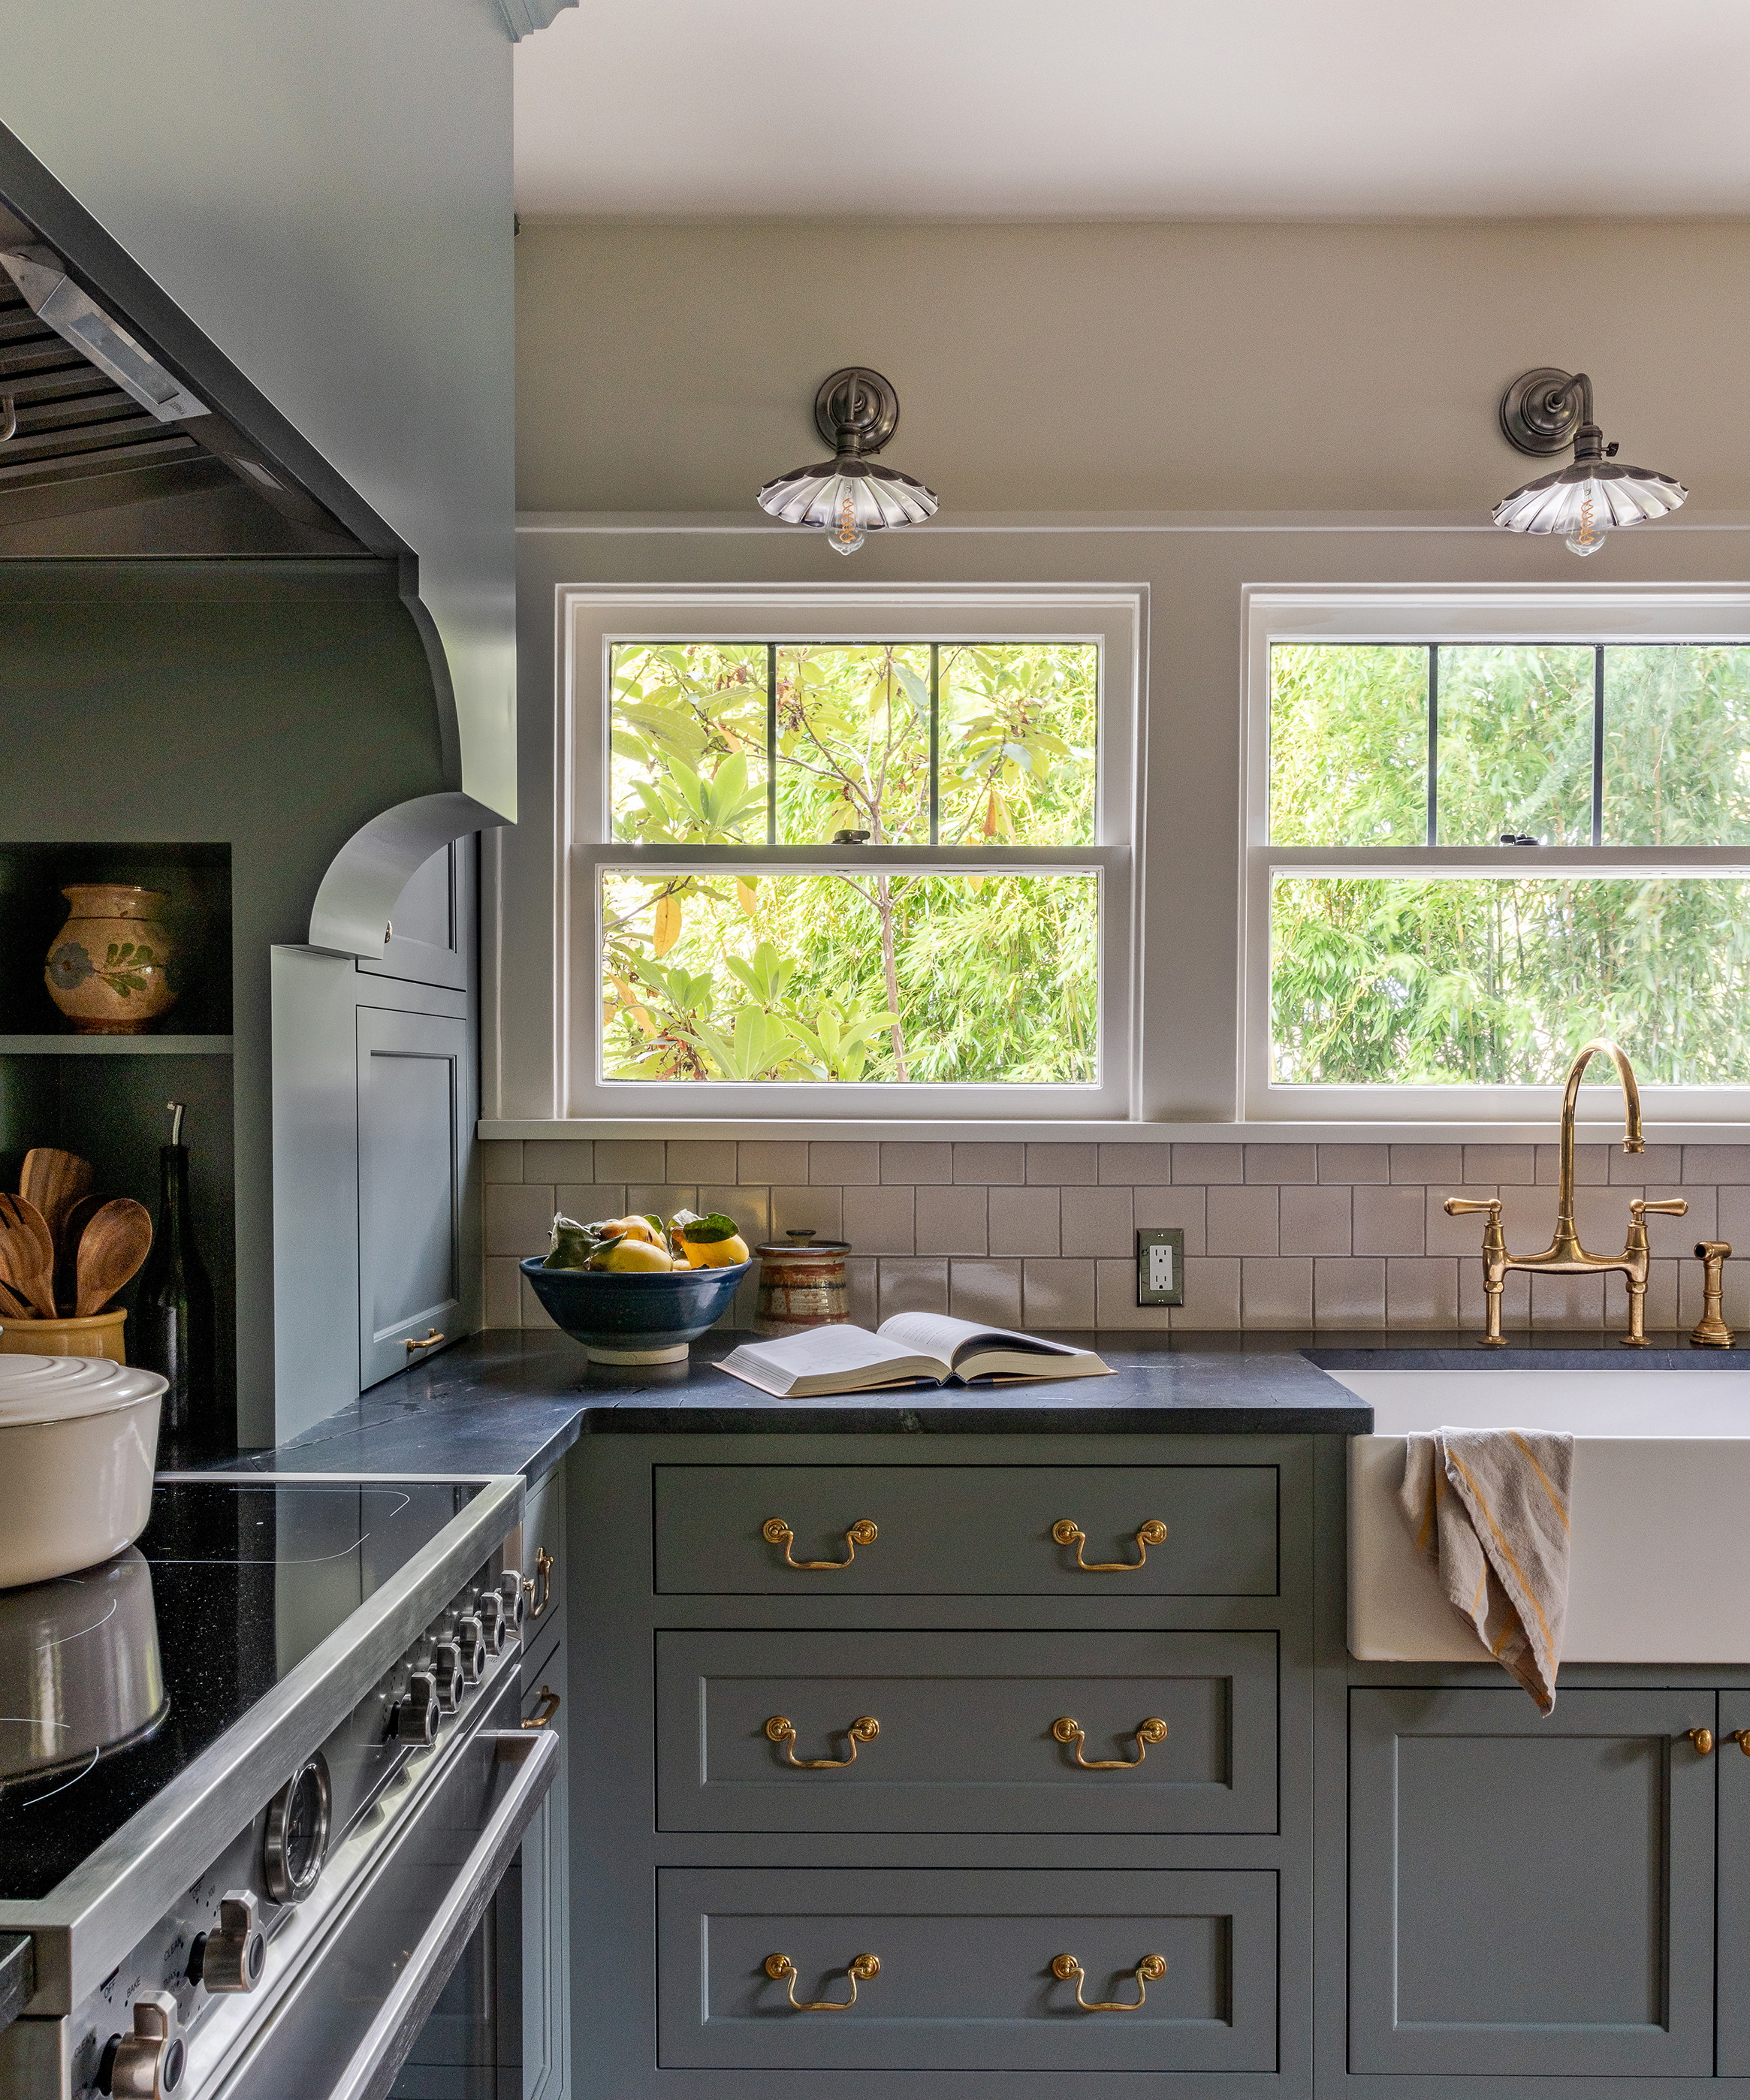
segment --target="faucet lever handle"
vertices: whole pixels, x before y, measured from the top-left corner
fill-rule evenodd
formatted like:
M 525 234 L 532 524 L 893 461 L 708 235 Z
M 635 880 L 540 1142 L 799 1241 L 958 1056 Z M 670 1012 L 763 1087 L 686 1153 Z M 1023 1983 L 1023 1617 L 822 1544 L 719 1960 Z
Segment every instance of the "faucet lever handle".
M 1502 1200 L 1497 1198 L 1479 1201 L 1450 1197 L 1444 1200 L 1444 1208 L 1448 1215 L 1486 1212 L 1490 1214 L 1492 1222 L 1498 1221 L 1502 1208 Z
M 1635 1198 L 1630 1201 L 1630 1211 L 1637 1220 L 1649 1212 L 1680 1216 L 1686 1215 L 1688 1206 L 1686 1199 L 1673 1199 L 1654 1201 Z

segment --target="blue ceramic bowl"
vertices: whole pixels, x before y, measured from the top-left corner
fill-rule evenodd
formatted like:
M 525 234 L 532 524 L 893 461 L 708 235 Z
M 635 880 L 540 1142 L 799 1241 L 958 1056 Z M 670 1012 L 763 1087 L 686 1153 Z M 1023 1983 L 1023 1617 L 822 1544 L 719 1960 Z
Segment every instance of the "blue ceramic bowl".
M 751 1260 L 728 1266 L 663 1272 L 619 1273 L 544 1268 L 541 1257 L 530 1257 L 518 1264 L 547 1312 L 562 1330 L 583 1345 L 590 1360 L 616 1364 L 650 1364 L 685 1361 L 690 1343 L 706 1332 L 730 1307 L 740 1282 L 753 1265 Z

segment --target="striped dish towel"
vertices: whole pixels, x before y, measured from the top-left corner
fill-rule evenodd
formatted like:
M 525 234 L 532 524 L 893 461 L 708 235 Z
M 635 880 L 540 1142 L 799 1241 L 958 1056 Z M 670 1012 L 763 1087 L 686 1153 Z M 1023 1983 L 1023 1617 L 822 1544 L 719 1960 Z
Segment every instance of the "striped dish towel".
M 1527 1690 L 1546 1715 L 1553 1710 L 1567 1602 L 1570 1559 L 1569 1505 L 1573 1440 L 1570 1435 L 1516 1429 L 1446 1430 L 1408 1436 L 1400 1503 L 1421 1552 L 1435 1564 L 1448 1601 L 1496 1660 Z

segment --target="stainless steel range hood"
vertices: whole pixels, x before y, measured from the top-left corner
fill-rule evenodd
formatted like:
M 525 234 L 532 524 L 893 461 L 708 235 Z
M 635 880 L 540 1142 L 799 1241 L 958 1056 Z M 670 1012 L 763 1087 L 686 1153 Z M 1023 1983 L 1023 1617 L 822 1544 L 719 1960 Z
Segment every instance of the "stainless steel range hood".
M 141 330 L 85 289 L 29 227 L 0 205 L 0 554 L 364 553 L 363 545 L 280 463 L 238 431 L 174 371 Z

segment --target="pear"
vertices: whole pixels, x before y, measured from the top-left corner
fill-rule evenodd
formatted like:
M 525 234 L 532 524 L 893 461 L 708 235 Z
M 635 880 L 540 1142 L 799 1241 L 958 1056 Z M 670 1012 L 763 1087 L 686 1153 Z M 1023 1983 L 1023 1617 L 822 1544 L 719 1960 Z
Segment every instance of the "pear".
M 671 1271 L 675 1264 L 667 1251 L 629 1233 L 602 1249 L 591 1258 L 588 1267 L 595 1272 L 620 1273 Z

